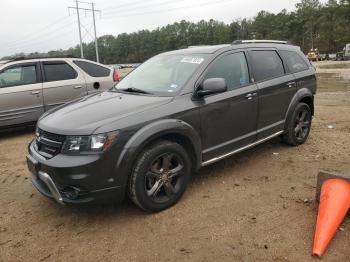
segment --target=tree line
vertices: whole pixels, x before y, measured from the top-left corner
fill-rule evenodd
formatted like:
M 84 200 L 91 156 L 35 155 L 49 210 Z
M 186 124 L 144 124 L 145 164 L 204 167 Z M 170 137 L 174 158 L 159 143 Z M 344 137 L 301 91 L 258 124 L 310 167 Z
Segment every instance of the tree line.
M 198 45 L 209 45 L 229 43 L 239 39 L 270 39 L 287 40 L 296 45 L 300 46 L 305 53 L 313 47 L 319 49 L 321 53 L 334 53 L 342 50 L 346 43 L 350 43 L 350 0 L 330 0 L 323 5 L 319 0 L 302 0 L 296 6 L 295 10 L 289 12 L 285 9 L 276 14 L 261 10 L 254 18 L 248 19 L 235 20 L 228 24 L 215 20 L 203 21 L 196 23 L 183 20 L 154 30 L 143 30 L 133 33 L 124 33 L 117 36 L 105 35 L 98 38 L 99 52 L 101 62 L 106 64 L 127 63 L 135 63 L 142 62 L 154 55 L 166 51 Z M 45 53 L 17 54 L 17 56 L 36 57 L 80 56 L 80 48 L 78 45 L 67 50 L 58 50 Z M 83 44 L 85 58 L 96 61 L 95 50 L 95 42 Z

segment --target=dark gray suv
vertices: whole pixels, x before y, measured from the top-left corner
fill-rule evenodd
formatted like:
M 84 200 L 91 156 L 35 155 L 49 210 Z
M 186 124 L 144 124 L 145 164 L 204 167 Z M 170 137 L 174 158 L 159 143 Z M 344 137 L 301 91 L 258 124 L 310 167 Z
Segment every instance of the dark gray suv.
M 169 207 L 177 202 L 185 191 L 191 175 L 195 170 L 280 135 L 286 143 L 296 146 L 305 142 L 309 134 L 314 107 L 314 95 L 316 91 L 315 69 L 308 61 L 299 48 L 282 41 L 238 41 L 230 45 L 196 47 L 160 54 L 145 62 L 109 91 L 84 97 L 45 113 L 38 121 L 35 139 L 30 144 L 27 159 L 29 170 L 33 173 L 32 182 L 41 193 L 62 203 L 71 204 L 94 203 L 108 200 L 121 201 L 127 193 L 132 201 L 144 210 L 159 211 Z

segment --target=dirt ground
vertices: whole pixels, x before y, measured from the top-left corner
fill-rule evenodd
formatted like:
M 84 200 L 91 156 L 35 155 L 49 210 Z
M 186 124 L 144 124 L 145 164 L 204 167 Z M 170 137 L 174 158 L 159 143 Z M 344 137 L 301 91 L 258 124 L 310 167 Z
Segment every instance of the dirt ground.
M 315 189 L 317 173 L 322 170 L 350 173 L 350 83 L 345 81 L 345 89 L 332 89 L 332 85 L 337 79 L 328 79 L 327 85 L 320 89 L 316 97 L 316 111 L 310 136 L 306 144 L 295 148 L 284 145 L 276 139 L 205 168 L 195 175 L 188 189 L 179 203 L 170 209 L 156 214 L 148 214 L 141 211 L 128 200 L 121 204 L 90 207 L 72 207 L 62 206 L 41 196 L 31 184 L 25 161 L 27 145 L 33 136 L 33 130 L 15 131 L 0 134 L 0 261 L 265 261 L 312 261 L 317 259 L 310 257 L 318 205 L 315 201 Z M 350 217 L 347 217 L 324 256 L 323 261 L 350 261 Z

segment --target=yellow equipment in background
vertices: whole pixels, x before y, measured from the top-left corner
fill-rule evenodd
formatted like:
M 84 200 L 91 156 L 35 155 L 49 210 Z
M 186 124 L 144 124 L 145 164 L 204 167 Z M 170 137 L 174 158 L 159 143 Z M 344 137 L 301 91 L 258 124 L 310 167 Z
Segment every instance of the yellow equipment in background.
M 319 53 L 318 49 L 310 49 L 310 50 L 307 55 L 307 56 L 310 62 L 311 61 L 320 61 L 322 60 Z

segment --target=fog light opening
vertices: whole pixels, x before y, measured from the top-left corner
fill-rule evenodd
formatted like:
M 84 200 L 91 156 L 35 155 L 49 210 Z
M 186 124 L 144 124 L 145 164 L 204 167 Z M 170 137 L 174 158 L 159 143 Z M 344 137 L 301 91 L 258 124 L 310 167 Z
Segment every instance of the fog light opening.
M 81 190 L 79 188 L 71 186 L 67 186 L 69 187 L 65 187 L 62 191 L 63 194 L 68 198 L 72 200 L 74 200 L 78 198 L 79 196 L 79 194 Z

